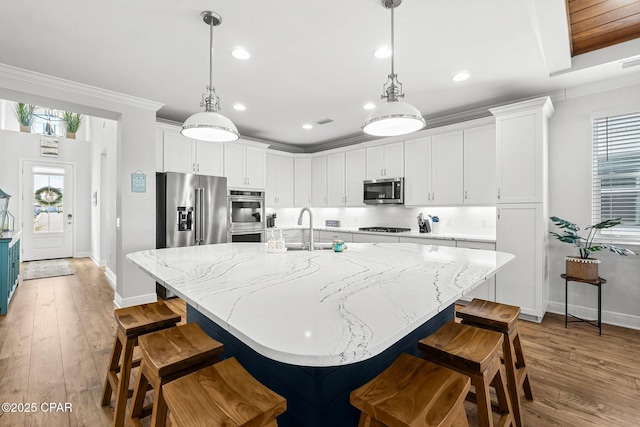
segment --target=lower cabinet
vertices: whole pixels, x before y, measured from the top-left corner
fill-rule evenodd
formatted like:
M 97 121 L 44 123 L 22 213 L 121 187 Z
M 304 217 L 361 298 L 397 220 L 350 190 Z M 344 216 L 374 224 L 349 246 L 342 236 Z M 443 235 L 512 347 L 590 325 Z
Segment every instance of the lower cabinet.
M 19 232 L 5 232 L 0 238 L 0 315 L 7 315 L 9 303 L 19 281 L 20 257 L 20 245 L 21 231 Z
M 319 230 L 319 242 L 332 242 L 335 240 L 341 240 L 345 242 L 351 242 L 356 240 L 351 240 L 357 235 L 347 232 L 333 231 L 323 230 Z
M 395 236 L 376 234 L 369 234 L 353 233 L 353 242 L 356 243 L 399 243 L 399 237 Z
M 454 247 L 456 246 L 456 241 L 452 239 L 440 239 L 432 238 L 410 237 L 400 237 L 399 240 L 400 243 L 416 243 L 426 245 Z
M 469 302 L 474 298 L 478 298 L 490 301 L 495 301 L 495 291 L 496 281 L 495 276 L 492 276 L 467 294 L 461 297 L 461 300 Z M 457 241 L 455 245 L 459 248 L 463 248 L 495 251 L 497 245 L 493 243 L 483 242 Z

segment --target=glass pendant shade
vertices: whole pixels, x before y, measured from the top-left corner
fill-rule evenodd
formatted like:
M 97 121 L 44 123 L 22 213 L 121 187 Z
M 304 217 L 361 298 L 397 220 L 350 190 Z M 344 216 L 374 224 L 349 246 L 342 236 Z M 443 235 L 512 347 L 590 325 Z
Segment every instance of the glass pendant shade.
M 413 105 L 400 101 L 393 101 L 380 105 L 370 112 L 363 127 L 363 131 L 369 135 L 378 136 L 392 136 L 408 134 L 422 129 L 426 123 L 420 112 Z
M 239 134 L 237 128 L 229 118 L 217 112 L 204 111 L 192 115 L 185 121 L 181 130 L 181 134 L 189 138 L 205 141 L 230 142 L 239 139 Z

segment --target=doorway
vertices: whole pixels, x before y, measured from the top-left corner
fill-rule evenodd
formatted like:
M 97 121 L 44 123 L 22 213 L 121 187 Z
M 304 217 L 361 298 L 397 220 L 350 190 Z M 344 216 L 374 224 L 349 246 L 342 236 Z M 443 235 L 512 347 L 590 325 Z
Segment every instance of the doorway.
M 74 200 L 74 168 L 71 164 L 28 161 L 24 160 L 22 171 L 22 197 L 23 261 L 73 257 L 74 230 L 73 222 Z

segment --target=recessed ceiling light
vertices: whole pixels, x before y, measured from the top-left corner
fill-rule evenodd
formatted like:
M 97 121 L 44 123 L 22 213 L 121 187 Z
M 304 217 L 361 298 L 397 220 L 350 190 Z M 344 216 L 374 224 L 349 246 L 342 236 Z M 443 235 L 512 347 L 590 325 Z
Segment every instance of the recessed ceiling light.
M 452 80 L 458 82 L 463 81 L 469 78 L 470 76 L 470 74 L 466 71 L 461 71 L 452 77 Z
M 237 103 L 233 105 L 233 108 L 238 111 L 244 111 L 246 110 L 246 106 L 242 104 L 238 103 Z
M 307 123 L 308 124 L 303 124 L 303 129 L 310 130 L 308 129 L 312 129 L 313 126 L 312 125 Z
M 366 110 L 371 110 L 375 108 L 375 104 L 371 102 L 370 102 L 366 104 L 362 107 Z
M 241 60 L 247 60 L 251 57 L 250 56 L 249 52 L 242 48 L 235 48 L 231 53 L 234 58 Z
M 391 49 L 387 46 L 383 46 L 374 51 L 374 57 L 378 59 L 385 59 L 390 57 L 392 53 Z

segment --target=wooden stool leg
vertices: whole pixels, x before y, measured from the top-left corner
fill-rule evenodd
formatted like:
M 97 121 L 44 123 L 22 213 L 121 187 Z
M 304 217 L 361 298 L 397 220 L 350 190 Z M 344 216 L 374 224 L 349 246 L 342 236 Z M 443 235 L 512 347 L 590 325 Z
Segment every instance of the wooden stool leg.
M 114 420 L 113 427 L 120 427 L 124 425 L 125 412 L 128 395 L 129 380 L 131 373 L 131 363 L 133 356 L 133 352 L 135 344 L 135 339 L 126 339 L 124 350 L 122 354 L 120 366 L 120 374 L 114 414 Z
M 363 412 L 362 411 L 359 420 L 358 427 L 388 427 L 383 424 L 372 417 L 368 415 Z
M 518 384 L 522 384 L 524 390 L 525 396 L 529 400 L 534 400 L 529 379 L 528 372 L 525 359 L 520 340 L 517 330 L 513 339 L 513 347 L 515 351 L 516 355 L 516 360 L 518 368 L 518 375 L 524 377 L 522 380 L 518 377 Z
M 511 405 L 513 410 L 513 414 L 516 426 L 522 427 L 523 425 L 517 378 L 516 375 L 516 361 L 514 360 L 514 356 L 512 348 L 512 335 L 511 333 L 505 334 L 503 344 L 503 353 L 505 368 L 507 387 L 510 397 Z
M 122 344 L 117 333 L 116 332 L 115 340 L 112 353 L 111 358 L 107 372 L 103 389 L 101 404 L 103 406 L 109 405 L 113 391 L 112 383 L 116 385 L 117 375 L 116 374 L 121 356 L 122 348 Z
M 501 418 L 501 423 L 505 423 L 502 425 L 516 425 L 512 404 L 501 365 L 492 380 L 492 385 L 496 391 L 497 398 L 500 411 L 503 416 Z
M 167 410 L 167 405 L 163 396 L 163 392 L 162 385 L 160 380 L 156 380 L 152 383 L 154 390 L 154 397 L 152 417 L 150 425 L 152 427 L 165 427 L 166 422 Z
M 145 374 L 144 361 L 139 370 L 133 395 L 131 403 L 130 413 L 130 417 L 132 424 L 137 425 L 141 425 L 140 421 L 143 411 L 143 407 L 146 394 L 148 387 L 149 382 Z
M 474 385 L 476 390 L 476 401 L 478 412 L 479 425 L 482 427 L 493 427 L 493 422 L 491 401 L 489 388 L 490 380 L 487 378 L 488 368 L 483 375 L 475 376 L 471 376 L 472 385 Z

